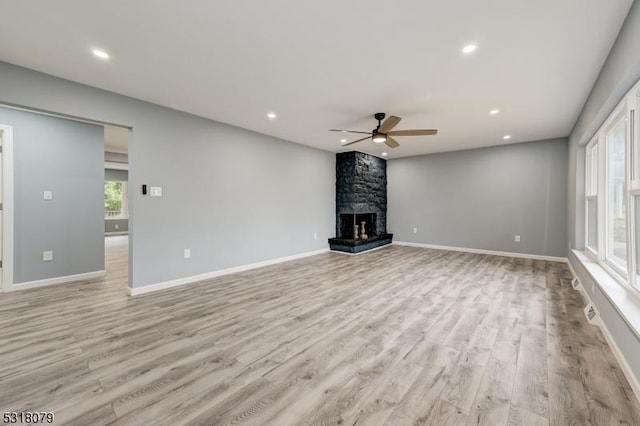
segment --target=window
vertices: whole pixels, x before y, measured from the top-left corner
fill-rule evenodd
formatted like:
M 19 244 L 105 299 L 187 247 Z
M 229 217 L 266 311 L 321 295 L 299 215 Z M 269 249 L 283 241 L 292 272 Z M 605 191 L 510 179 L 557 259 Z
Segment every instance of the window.
M 626 118 L 623 116 L 616 119 L 605 132 L 605 143 L 607 152 L 606 161 L 607 174 L 605 178 L 606 197 L 605 201 L 606 215 L 606 260 L 622 274 L 626 276 L 627 264 L 627 201 L 626 166 L 627 162 L 626 145 L 627 128 L 626 123 Z
M 593 255 L 597 255 L 598 245 L 598 229 L 597 225 L 598 211 L 597 197 L 598 193 L 598 149 L 597 138 L 594 138 L 587 147 L 586 160 L 586 184 L 585 188 L 586 200 L 586 248 L 591 251 Z
M 638 140 L 639 126 L 635 117 L 636 111 L 640 105 L 640 81 L 636 86 L 621 102 L 585 148 L 585 251 L 595 258 L 619 281 L 640 291 L 640 144 Z
M 127 210 L 127 187 L 126 182 L 116 181 L 104 181 L 104 193 L 105 219 L 124 219 L 128 217 Z

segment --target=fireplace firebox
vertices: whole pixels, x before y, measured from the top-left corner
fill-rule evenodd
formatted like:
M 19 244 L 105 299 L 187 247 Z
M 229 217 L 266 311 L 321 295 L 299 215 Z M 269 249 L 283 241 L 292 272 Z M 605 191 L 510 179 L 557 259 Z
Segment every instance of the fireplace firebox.
M 362 228 L 362 224 L 364 221 L 365 227 L 365 233 L 369 238 L 376 235 L 376 213 L 343 213 L 339 215 L 340 217 L 340 231 L 338 237 L 345 239 L 356 239 L 355 230 L 354 226 L 358 227 L 357 235 L 361 240 Z

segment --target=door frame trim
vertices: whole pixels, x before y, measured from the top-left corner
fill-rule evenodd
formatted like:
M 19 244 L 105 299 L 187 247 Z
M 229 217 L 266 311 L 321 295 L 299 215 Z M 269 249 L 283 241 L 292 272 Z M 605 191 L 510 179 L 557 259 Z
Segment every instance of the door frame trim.
M 12 126 L 0 124 L 0 133 L 2 137 L 2 189 L 3 193 L 2 228 L 2 283 L 1 288 L 3 292 L 9 291 L 13 286 L 14 240 L 13 236 L 14 232 L 14 193 L 13 132 Z

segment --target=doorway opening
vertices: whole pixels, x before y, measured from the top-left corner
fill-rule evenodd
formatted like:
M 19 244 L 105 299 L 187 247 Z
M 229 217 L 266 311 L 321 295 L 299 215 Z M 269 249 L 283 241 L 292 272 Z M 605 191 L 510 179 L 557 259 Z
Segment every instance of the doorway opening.
M 105 156 L 104 205 L 105 237 L 105 267 L 108 275 L 115 274 L 120 276 L 127 272 L 127 268 L 129 241 L 129 172 L 128 151 L 130 129 L 112 125 L 104 125 Z
M 129 239 L 128 153 L 131 129 L 127 127 L 16 106 L 0 105 L 0 278 L 0 290 L 4 292 L 71 283 L 81 286 L 108 283 L 116 286 L 126 293 L 130 284 Z M 120 232 L 107 248 L 105 238 L 107 218 L 125 221 L 115 226 Z M 105 179 L 107 170 L 119 173 L 107 187 L 111 189 L 110 208 L 105 212 Z M 108 130 L 113 128 L 125 137 L 112 138 Z M 117 275 L 108 274 L 116 263 Z M 117 249 L 117 256 L 104 255 L 113 253 Z M 14 200 L 13 193 L 22 195 Z

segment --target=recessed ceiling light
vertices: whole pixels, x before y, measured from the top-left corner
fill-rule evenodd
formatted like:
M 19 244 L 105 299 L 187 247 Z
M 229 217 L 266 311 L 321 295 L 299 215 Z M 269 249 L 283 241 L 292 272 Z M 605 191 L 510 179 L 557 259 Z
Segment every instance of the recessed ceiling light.
M 387 156 L 388 155 L 387 152 L 382 152 L 382 156 Z
M 346 143 L 347 141 L 348 140 L 344 138 L 339 141 L 342 143 Z
M 505 140 L 507 140 L 511 139 L 511 135 L 507 135 L 503 136 L 504 141 Z
M 269 112 L 267 115 L 268 119 L 272 120 L 276 119 L 277 115 L 273 112 Z
M 464 46 L 462 50 L 463 53 L 467 54 L 471 53 L 475 51 L 477 47 L 475 44 L 470 44 L 465 46 Z
M 109 59 L 109 57 L 110 57 L 108 53 L 102 50 L 96 49 L 95 48 L 92 52 L 95 56 L 101 59 Z
M 496 115 L 500 112 L 499 109 L 494 109 L 490 111 L 491 116 L 492 115 Z

